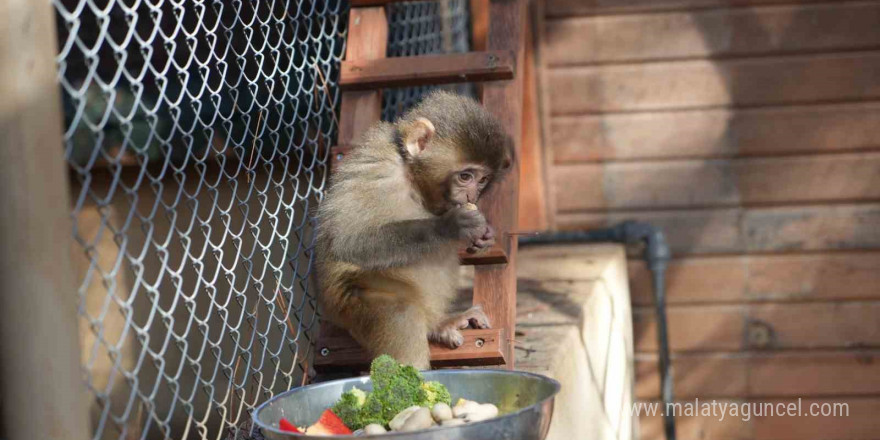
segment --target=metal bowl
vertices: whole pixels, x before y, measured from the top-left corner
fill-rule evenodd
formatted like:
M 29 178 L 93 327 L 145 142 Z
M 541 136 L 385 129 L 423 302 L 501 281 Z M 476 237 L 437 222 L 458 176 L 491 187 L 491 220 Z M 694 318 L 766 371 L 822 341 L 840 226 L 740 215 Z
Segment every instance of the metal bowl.
M 454 402 L 459 398 L 498 405 L 501 415 L 485 421 L 450 427 L 437 427 L 426 430 L 402 433 L 398 432 L 369 436 L 370 439 L 420 440 L 543 440 L 547 434 L 553 410 L 554 398 L 560 388 L 559 382 L 544 376 L 522 372 L 502 370 L 482 370 L 437 370 L 423 373 L 426 380 L 442 382 L 449 390 Z M 253 413 L 254 421 L 268 440 L 301 439 L 353 438 L 350 436 L 313 436 L 283 432 L 278 429 L 278 423 L 282 417 L 297 426 L 308 426 L 315 422 L 323 411 L 335 403 L 342 393 L 355 387 L 368 391 L 372 389 L 368 376 L 322 383 L 294 389 L 274 397 L 257 408 Z

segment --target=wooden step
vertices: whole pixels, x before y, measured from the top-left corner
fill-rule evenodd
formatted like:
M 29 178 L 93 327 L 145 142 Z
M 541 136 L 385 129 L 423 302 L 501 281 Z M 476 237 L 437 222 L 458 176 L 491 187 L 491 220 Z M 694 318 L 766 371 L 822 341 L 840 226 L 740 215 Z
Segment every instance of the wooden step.
M 431 344 L 431 367 L 504 365 L 509 343 L 504 328 L 462 330 L 465 341 L 461 347 L 454 349 Z M 372 358 L 346 331 L 326 322 L 321 322 L 314 362 L 315 369 L 320 372 L 367 370 Z
M 358 59 L 342 62 L 339 84 L 343 90 L 360 90 L 470 82 L 508 80 L 514 78 L 514 55 L 507 51 L 489 51 L 452 54 L 370 59 Z
M 461 265 L 480 265 L 501 264 L 505 264 L 508 262 L 508 258 L 503 246 L 501 246 L 502 238 L 496 238 L 497 243 L 490 248 L 480 253 L 469 253 L 464 250 L 459 250 L 459 258 Z

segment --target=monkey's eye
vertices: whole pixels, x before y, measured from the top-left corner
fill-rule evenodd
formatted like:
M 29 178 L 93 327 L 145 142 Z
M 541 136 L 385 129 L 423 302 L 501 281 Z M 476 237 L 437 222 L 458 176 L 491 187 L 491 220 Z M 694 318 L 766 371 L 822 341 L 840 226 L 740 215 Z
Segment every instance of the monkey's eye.
M 472 181 L 474 177 L 472 173 L 467 172 L 463 172 L 458 175 L 459 179 L 463 182 L 468 182 Z
M 486 184 L 488 181 L 488 176 L 483 176 L 479 181 L 480 184 Z

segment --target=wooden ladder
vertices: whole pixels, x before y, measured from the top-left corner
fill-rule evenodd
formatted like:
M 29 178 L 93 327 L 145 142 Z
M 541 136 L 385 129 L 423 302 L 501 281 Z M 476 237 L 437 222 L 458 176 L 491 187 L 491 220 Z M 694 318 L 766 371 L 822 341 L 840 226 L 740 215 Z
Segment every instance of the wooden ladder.
M 525 32 L 526 0 L 470 0 L 474 51 L 467 53 L 410 57 L 386 58 L 388 27 L 385 5 L 396 0 L 351 0 L 346 56 L 342 64 L 339 84 L 343 91 L 339 125 L 338 146 L 332 148 L 332 168 L 343 160 L 357 137 L 381 118 L 381 88 L 472 82 L 481 82 L 481 103 L 499 119 L 513 139 L 519 156 L 522 133 L 523 78 L 516 67 L 522 65 Z M 473 305 L 482 305 L 494 328 L 482 330 L 472 329 L 464 330 L 465 344 L 455 350 L 431 345 L 431 361 L 433 367 L 499 365 L 512 370 L 514 363 L 513 340 L 515 323 L 516 293 L 515 265 L 517 248 L 516 237 L 507 233 L 515 230 L 518 216 L 518 194 L 519 166 L 515 167 L 503 182 L 479 202 L 480 209 L 497 231 L 498 243 L 490 249 L 480 254 L 459 253 L 462 264 L 475 265 Z M 343 330 L 322 321 L 317 341 L 314 365 L 318 372 L 361 370 L 370 363 L 369 355 Z

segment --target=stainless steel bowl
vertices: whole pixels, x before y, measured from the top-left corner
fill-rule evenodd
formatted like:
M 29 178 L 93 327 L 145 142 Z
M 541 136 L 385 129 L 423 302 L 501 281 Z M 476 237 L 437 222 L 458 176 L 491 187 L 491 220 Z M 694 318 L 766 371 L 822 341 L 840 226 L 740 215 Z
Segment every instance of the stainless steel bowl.
M 454 402 L 459 398 L 498 405 L 502 415 L 485 421 L 452 427 L 437 427 L 427 430 L 403 433 L 391 433 L 367 437 L 371 439 L 419 440 L 543 440 L 547 433 L 552 415 L 554 398 L 560 388 L 558 381 L 539 375 L 523 372 L 500 370 L 439 370 L 424 373 L 424 379 L 443 383 L 449 390 Z M 368 376 L 327 382 L 294 389 L 274 397 L 257 408 L 253 413 L 254 422 L 262 429 L 263 435 L 270 440 L 348 438 L 352 436 L 312 436 L 282 432 L 277 427 L 282 416 L 297 426 L 308 426 L 315 422 L 323 411 L 336 402 L 342 393 L 354 387 L 369 391 L 371 386 Z

